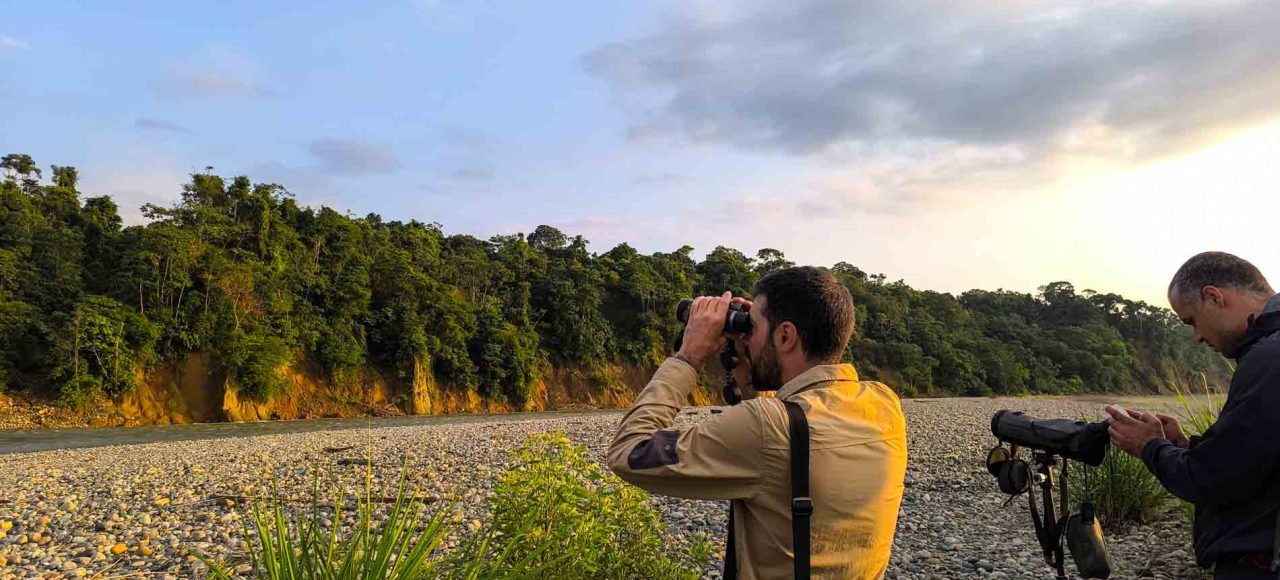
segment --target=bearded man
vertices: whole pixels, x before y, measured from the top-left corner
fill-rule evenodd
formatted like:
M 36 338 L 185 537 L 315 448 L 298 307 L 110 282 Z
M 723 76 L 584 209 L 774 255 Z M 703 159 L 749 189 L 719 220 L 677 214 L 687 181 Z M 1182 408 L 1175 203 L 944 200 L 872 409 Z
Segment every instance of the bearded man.
M 852 365 L 841 362 L 854 329 L 854 304 L 849 291 L 824 269 L 797 266 L 770 273 L 757 282 L 752 300 L 725 295 L 694 300 L 680 351 L 665 361 L 625 415 L 608 452 L 608 466 L 624 480 L 655 493 L 686 498 L 731 501 L 730 540 L 726 547 L 725 577 L 743 579 L 801 577 L 868 579 L 882 577 L 887 567 L 903 491 L 907 457 L 905 422 L 897 396 L 884 383 L 861 381 Z M 675 427 L 672 423 L 694 388 L 699 370 L 731 340 L 735 341 L 740 363 L 733 372 L 750 398 L 694 425 Z M 734 302 L 749 313 L 751 330 L 737 337 L 724 334 L 727 313 Z M 793 433 L 807 445 L 807 474 L 795 480 L 797 469 L 791 454 Z M 793 422 L 808 429 L 793 432 Z

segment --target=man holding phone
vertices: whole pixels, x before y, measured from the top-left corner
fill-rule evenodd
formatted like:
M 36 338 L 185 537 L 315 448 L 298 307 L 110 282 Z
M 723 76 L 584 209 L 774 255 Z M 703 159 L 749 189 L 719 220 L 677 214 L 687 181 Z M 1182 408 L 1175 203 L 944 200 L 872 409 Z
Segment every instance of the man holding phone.
M 1197 438 L 1187 438 L 1174 416 L 1110 407 L 1112 441 L 1120 449 L 1143 460 L 1162 485 L 1174 495 L 1196 505 L 1193 538 L 1197 562 L 1204 567 L 1214 566 L 1215 579 L 1277 578 L 1275 568 L 1277 516 L 1280 512 L 1280 375 L 1280 298 L 1258 269 L 1240 257 L 1220 252 L 1207 252 L 1192 257 L 1176 273 L 1168 289 L 1170 305 L 1183 322 L 1193 328 L 1197 339 L 1238 364 L 1223 408 L 1215 424 Z

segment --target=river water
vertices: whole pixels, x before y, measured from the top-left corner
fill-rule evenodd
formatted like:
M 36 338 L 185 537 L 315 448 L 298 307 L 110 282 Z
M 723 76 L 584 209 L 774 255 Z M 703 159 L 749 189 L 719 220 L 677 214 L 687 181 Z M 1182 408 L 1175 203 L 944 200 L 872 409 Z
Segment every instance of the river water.
M 25 430 L 0 431 L 0 454 L 4 454 L 169 441 L 216 439 L 305 432 L 418 425 L 443 425 L 488 422 L 498 423 L 546 418 L 568 418 L 621 412 L 618 410 L 592 410 L 588 411 L 557 411 L 501 414 L 471 414 L 436 416 L 367 417 L 278 421 L 247 422 L 128 427 Z

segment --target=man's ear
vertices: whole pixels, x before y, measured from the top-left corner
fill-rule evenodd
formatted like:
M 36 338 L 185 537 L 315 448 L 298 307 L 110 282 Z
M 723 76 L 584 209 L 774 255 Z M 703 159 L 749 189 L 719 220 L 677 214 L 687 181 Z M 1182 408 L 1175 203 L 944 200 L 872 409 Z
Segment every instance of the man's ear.
M 800 344 L 797 327 L 790 321 L 785 321 L 777 326 L 774 339 L 777 352 L 781 354 L 800 350 Z
M 1224 307 L 1226 304 L 1225 296 L 1218 287 L 1211 286 L 1206 286 L 1201 289 L 1201 297 L 1203 303 L 1212 303 L 1218 307 Z

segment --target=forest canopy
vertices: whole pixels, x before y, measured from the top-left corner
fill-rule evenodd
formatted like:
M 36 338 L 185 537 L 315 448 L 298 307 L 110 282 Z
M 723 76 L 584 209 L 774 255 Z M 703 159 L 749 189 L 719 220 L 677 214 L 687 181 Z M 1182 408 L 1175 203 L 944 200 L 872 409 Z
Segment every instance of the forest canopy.
M 665 357 L 679 328 L 671 313 L 679 300 L 696 294 L 747 293 L 761 275 L 793 264 L 777 249 L 763 248 L 753 255 L 719 246 L 697 261 L 690 246 L 646 255 L 625 244 L 594 254 L 585 239 L 543 224 L 529 233 L 480 239 L 464 234 L 446 235 L 440 224 L 392 220 L 300 206 L 283 186 L 205 173 L 193 174 L 173 207 L 144 206 L 148 224 L 125 226 L 111 197 L 83 194 L 75 167 L 51 166 L 48 180 L 29 155 L 9 154 L 0 163 L 0 384 L 41 392 L 69 403 L 128 392 L 157 367 L 194 352 L 210 354 L 248 396 L 267 399 L 286 387 L 281 369 L 304 358 L 315 362 L 335 379 L 366 367 L 403 380 L 425 368 L 441 384 L 519 406 L 551 368 L 624 364 L 655 365 Z M 857 310 L 857 332 L 846 353 L 864 378 L 882 380 L 903 394 L 967 395 L 1155 391 L 1170 377 L 1196 371 L 1224 377 L 1225 361 L 1197 343 L 1167 309 L 1059 281 L 1046 284 L 1038 294 L 973 289 L 958 296 L 913 288 L 841 261 L 828 269 L 853 293 Z

